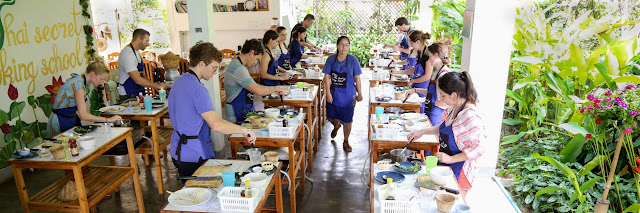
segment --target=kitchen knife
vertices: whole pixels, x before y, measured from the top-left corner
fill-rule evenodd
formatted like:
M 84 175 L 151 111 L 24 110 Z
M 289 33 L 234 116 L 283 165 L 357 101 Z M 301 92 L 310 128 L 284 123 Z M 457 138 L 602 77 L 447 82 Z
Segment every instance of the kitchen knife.
M 222 180 L 222 177 L 220 176 L 179 176 L 178 179 L 184 180 L 188 180 L 205 181 L 209 181 Z
M 416 181 L 415 186 L 427 188 L 433 190 L 444 190 L 447 192 L 451 193 L 456 194 L 456 195 L 460 193 L 459 190 L 453 189 L 448 187 L 438 186 L 433 185 L 424 183 L 417 182 Z

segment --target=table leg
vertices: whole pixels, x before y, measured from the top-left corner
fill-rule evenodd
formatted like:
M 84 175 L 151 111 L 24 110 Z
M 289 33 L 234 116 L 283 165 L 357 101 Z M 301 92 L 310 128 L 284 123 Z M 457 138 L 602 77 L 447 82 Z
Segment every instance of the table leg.
M 29 202 L 29 197 L 27 192 L 25 183 L 21 168 L 17 166 L 13 165 L 12 164 L 12 169 L 17 188 L 18 195 L 20 199 L 22 207 L 23 207 L 23 212 L 27 213 L 30 212 L 28 204 Z
M 145 165 L 145 166 L 149 166 L 150 162 L 149 161 L 149 156 L 148 154 L 144 154 L 142 155 Z M 146 125 L 146 121 L 140 121 L 140 125 L 141 127 L 145 127 Z M 149 141 L 145 142 L 143 143 L 149 143 L 147 142 Z
M 143 213 L 145 212 L 144 203 L 141 187 L 139 180 L 140 180 L 138 172 L 138 166 L 136 162 L 135 155 L 134 145 L 131 133 L 129 133 L 126 139 L 127 146 L 129 158 L 130 158 L 130 165 L 133 169 L 133 180 L 139 211 L 139 212 Z
M 231 154 L 232 157 L 236 157 L 237 155 L 237 148 L 236 148 L 238 145 L 238 143 L 230 140 L 230 144 Z
M 275 175 L 276 177 L 275 191 L 276 203 L 276 211 L 279 213 L 283 213 L 283 201 L 282 192 L 281 175 L 279 170 L 278 170 Z
M 297 159 L 294 158 L 294 143 L 292 143 L 288 145 L 289 151 L 289 164 L 288 168 L 289 178 L 289 182 L 291 186 L 290 189 L 290 204 L 291 212 L 294 213 L 296 212 L 296 180 L 296 169 L 295 167 Z
M 312 162 L 313 160 L 313 150 L 310 148 L 313 147 L 313 133 L 309 132 L 308 141 L 307 145 L 309 149 L 309 160 L 308 158 L 309 166 L 309 171 L 312 172 L 313 166 Z M 309 127 L 309 131 L 314 131 L 315 130 L 315 126 L 310 126 L 313 125 L 313 119 L 312 112 L 314 113 L 316 112 L 311 110 L 313 110 L 311 105 L 307 106 L 307 122 Z M 302 147 L 301 150 L 304 151 L 304 147 Z M 304 141 L 304 137 L 302 137 L 303 141 Z M 304 167 L 301 168 L 304 170 Z M 304 128 L 302 131 L 304 132 Z M 300 144 L 304 144 L 304 142 L 303 143 Z
M 301 151 L 300 156 L 302 159 L 300 165 L 300 172 L 301 176 L 300 180 L 301 186 L 301 196 L 304 196 L 305 190 L 305 184 L 306 178 L 305 180 L 306 167 L 305 154 L 307 154 L 303 151 Z M 300 148 L 301 150 L 305 150 L 305 145 L 304 141 L 300 143 Z M 305 136 L 304 131 L 302 131 L 302 138 L 306 137 Z M 311 138 L 312 135 L 311 134 L 307 137 Z
M 371 163 L 377 163 L 377 157 L 378 149 L 378 145 L 375 143 L 373 143 L 372 150 Z
M 162 173 L 162 170 L 160 158 L 160 152 L 158 135 L 158 131 L 157 124 L 155 119 L 153 119 L 149 122 L 151 122 L 152 138 L 152 149 L 154 157 L 156 169 L 158 189 L 159 190 L 159 194 L 163 194 L 164 192 Z
M 80 212 L 89 212 L 89 206 L 86 191 L 85 185 L 81 168 L 79 165 L 77 165 L 72 167 L 74 177 L 79 201 L 80 208 Z

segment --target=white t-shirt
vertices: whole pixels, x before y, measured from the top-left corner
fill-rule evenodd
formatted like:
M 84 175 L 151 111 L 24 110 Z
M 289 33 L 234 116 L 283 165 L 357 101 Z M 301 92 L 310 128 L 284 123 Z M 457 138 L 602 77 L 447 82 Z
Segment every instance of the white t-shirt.
M 118 81 L 120 85 L 118 87 L 118 91 L 119 95 L 126 95 L 126 92 L 123 86 L 120 86 L 125 83 L 125 81 L 129 79 L 129 72 L 138 71 L 137 67 L 138 63 L 142 61 L 141 53 L 139 51 L 135 51 L 135 55 L 133 50 L 130 45 L 126 45 L 121 51 L 118 60 Z

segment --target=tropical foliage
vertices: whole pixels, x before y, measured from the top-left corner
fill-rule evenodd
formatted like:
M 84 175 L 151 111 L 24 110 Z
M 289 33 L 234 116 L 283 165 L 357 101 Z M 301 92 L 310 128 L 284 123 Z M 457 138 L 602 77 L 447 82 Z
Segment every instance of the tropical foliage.
M 462 47 L 462 40 L 463 16 L 466 5 L 466 0 L 434 0 L 434 4 L 430 6 L 433 10 L 433 17 L 431 34 L 436 38 L 435 42 L 441 42 L 447 44 L 450 53 L 453 59 L 452 64 L 456 68 L 461 61 Z

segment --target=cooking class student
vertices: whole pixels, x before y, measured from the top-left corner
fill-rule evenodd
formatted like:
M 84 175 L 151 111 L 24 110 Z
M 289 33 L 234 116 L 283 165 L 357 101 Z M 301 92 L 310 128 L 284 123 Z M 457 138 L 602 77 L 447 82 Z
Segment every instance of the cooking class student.
M 402 68 L 406 70 L 416 65 L 417 58 L 413 58 L 408 56 L 412 53 L 413 48 L 409 42 L 408 33 L 414 29 L 405 17 L 399 17 L 395 22 L 395 26 L 401 33 L 398 38 L 395 44 L 385 44 L 384 46 L 385 48 L 390 47 L 394 49 L 394 51 L 400 51 L 400 60 L 406 60 L 406 62 L 400 62 L 397 64 L 405 64 Z
M 287 38 L 286 28 L 282 26 L 276 27 L 276 31 L 279 35 L 278 44 L 276 48 L 274 50 L 274 54 L 275 54 L 278 61 L 278 65 L 282 68 L 289 70 L 292 68 L 291 65 L 291 58 L 290 51 L 289 51 L 285 42 Z
M 343 132 L 344 136 L 343 149 L 347 152 L 351 152 L 352 148 L 349 144 L 349 137 L 353 121 L 354 110 L 356 103 L 362 101 L 362 97 L 360 76 L 362 73 L 358 59 L 349 53 L 350 41 L 347 36 L 342 36 L 337 39 L 337 50 L 336 54 L 329 56 L 323 68 L 325 86 L 328 92 L 326 102 L 327 117 L 334 127 L 331 133 L 331 139 L 335 138 L 340 127 L 344 126 Z
M 418 58 L 415 66 L 406 70 L 400 71 L 391 71 L 392 74 L 409 74 L 411 79 L 407 84 L 413 88 L 424 89 L 428 89 L 430 77 L 431 77 L 433 69 L 431 64 L 429 61 L 429 56 L 427 52 L 427 48 L 428 40 L 432 36 L 428 33 L 424 33 L 418 30 L 414 30 L 409 33 L 409 40 L 412 46 L 417 52 Z M 423 101 L 420 111 L 420 113 L 424 113 L 425 104 Z M 425 97 L 425 94 L 419 93 L 419 97 Z
M 102 57 L 95 57 L 87 66 L 84 74 L 80 75 L 73 73 L 69 79 L 58 89 L 54 97 L 52 106 L 53 110 L 48 119 L 47 128 L 48 137 L 52 138 L 60 133 L 68 130 L 75 126 L 81 125 L 80 121 L 107 122 L 113 122 L 123 119 L 117 115 L 108 118 L 104 117 L 95 116 L 89 113 L 86 104 L 88 92 L 87 86 L 91 84 L 95 87 L 102 85 L 109 79 L 109 70 Z M 47 88 L 47 90 L 53 90 L 53 88 Z
M 434 154 L 438 159 L 439 165 L 450 166 L 454 173 L 460 187 L 463 200 L 471 188 L 479 166 L 479 160 L 485 151 L 485 143 L 487 138 L 485 124 L 479 114 L 476 106 L 477 98 L 477 94 L 469 74 L 470 73 L 466 72 L 449 72 L 442 76 L 438 81 L 439 91 L 442 99 L 449 107 L 446 120 L 441 124 L 421 130 L 412 132 L 408 137 L 409 141 L 420 138 L 424 134 L 439 135 L 439 152 Z
M 306 29 L 312 26 L 315 20 L 315 17 L 311 14 L 306 14 L 302 22 L 298 23 L 292 28 L 292 32 L 291 33 L 292 35 L 297 31 L 303 28 L 306 33 Z M 307 39 L 307 35 L 305 34 L 303 38 L 304 39 L 299 39 L 302 49 L 303 54 L 304 52 L 304 47 L 306 47 L 310 49 L 320 50 L 317 46 L 312 43 Z M 295 37 L 290 38 L 293 40 L 294 38 Z
M 278 41 L 280 36 L 277 32 L 272 30 L 269 30 L 264 34 L 262 42 L 264 46 L 264 51 L 268 54 L 263 54 L 260 65 L 260 76 L 262 85 L 268 86 L 272 86 L 281 85 L 283 80 L 288 80 L 289 76 L 286 72 L 286 70 L 279 66 L 278 60 L 276 59 L 272 50 L 278 46 Z
M 428 89 L 416 88 L 408 90 L 406 95 L 410 95 L 416 93 L 426 94 L 426 99 L 427 103 L 424 104 L 424 109 L 433 126 L 442 123 L 445 110 L 449 106 L 441 100 L 441 95 L 437 91 L 439 82 L 438 79 L 445 74 L 449 72 L 448 64 L 450 63 L 450 59 L 448 56 L 448 48 L 442 43 L 434 43 L 427 48 L 427 52 L 429 59 L 426 64 L 430 63 L 432 68 L 432 74 L 428 85 Z
M 256 83 L 252 78 L 247 68 L 255 65 L 264 52 L 263 45 L 260 40 L 256 39 L 246 40 L 242 47 L 240 55 L 231 61 L 227 67 L 224 82 L 224 87 L 227 95 L 226 118 L 229 122 L 236 123 L 241 123 L 244 119 L 247 113 L 254 111 L 253 100 L 253 95 L 264 96 L 269 95 L 275 92 L 279 95 L 284 95 L 284 89 L 272 86 L 264 86 Z
M 121 51 L 118 58 L 118 91 L 121 101 L 129 98 L 138 96 L 140 92 L 144 94 L 144 88 L 147 87 L 158 89 L 168 88 L 168 86 L 163 83 L 155 83 L 143 77 L 144 63 L 143 58 L 140 51 L 145 49 L 149 44 L 149 38 L 150 34 L 147 30 L 141 29 L 134 30 L 131 43 L 124 47 Z
M 222 53 L 211 43 L 201 41 L 189 49 L 189 70 L 178 78 L 174 83 L 168 98 L 168 110 L 174 130 L 171 137 L 170 147 L 173 163 L 178 170 L 179 176 L 191 176 L 206 159 L 211 159 L 215 158 L 213 147 L 213 143 L 209 134 L 211 129 L 222 134 L 227 134 L 242 133 L 249 143 L 255 143 L 255 135 L 250 130 L 228 122 L 218 117 L 212 104 L 209 93 L 205 87 L 200 81 L 200 79 L 209 80 L 218 72 L 219 64 L 222 59 Z
M 306 38 L 306 28 L 302 27 L 297 27 L 300 28 L 293 31 L 292 38 L 293 38 L 289 46 L 290 51 L 291 55 L 291 59 L 290 60 L 291 66 L 295 66 L 301 59 L 304 59 L 308 57 L 308 56 L 304 54 L 304 46 L 300 45 L 302 44 L 302 39 Z

